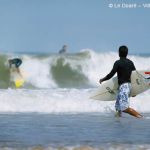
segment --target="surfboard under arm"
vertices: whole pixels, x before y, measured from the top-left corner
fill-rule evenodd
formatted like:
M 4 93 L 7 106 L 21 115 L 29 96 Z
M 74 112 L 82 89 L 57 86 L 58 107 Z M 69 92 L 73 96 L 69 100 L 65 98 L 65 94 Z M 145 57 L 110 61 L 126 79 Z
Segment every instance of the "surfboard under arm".
M 118 81 L 117 77 L 115 77 L 107 81 L 103 84 L 98 87 L 95 91 L 93 91 L 90 97 L 92 99 L 104 101 L 110 101 L 115 100 L 118 92 Z M 131 94 L 130 96 L 134 96 L 139 94 L 149 89 L 150 87 L 150 81 L 149 79 L 150 71 L 133 71 L 131 77 L 131 83 L 132 87 Z

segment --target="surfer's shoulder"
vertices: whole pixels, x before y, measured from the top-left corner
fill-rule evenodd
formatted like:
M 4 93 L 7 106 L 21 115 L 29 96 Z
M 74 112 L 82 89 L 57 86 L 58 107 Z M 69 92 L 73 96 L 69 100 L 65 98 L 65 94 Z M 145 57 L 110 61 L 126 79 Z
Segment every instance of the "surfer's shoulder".
M 131 63 L 133 63 L 133 61 L 127 58 L 127 61 Z
M 118 64 L 120 62 L 119 58 L 118 60 L 116 60 L 114 64 Z

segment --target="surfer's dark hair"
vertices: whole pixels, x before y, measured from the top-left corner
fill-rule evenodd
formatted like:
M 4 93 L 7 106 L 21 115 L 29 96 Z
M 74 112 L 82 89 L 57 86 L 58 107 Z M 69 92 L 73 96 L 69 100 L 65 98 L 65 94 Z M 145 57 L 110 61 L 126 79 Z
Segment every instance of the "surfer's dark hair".
M 128 47 L 123 45 L 124 46 L 120 46 L 119 49 L 119 57 L 126 57 L 128 54 Z

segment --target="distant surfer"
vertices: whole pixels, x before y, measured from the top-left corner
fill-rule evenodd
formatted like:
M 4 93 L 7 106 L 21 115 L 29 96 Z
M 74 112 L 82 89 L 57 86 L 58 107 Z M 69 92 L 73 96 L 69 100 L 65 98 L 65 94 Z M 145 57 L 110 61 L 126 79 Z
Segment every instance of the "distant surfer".
M 128 48 L 125 46 L 120 46 L 119 49 L 119 55 L 120 59 L 115 62 L 113 66 L 113 68 L 110 73 L 99 81 L 100 83 L 100 84 L 104 81 L 109 80 L 111 78 L 117 73 L 119 88 L 118 95 L 117 95 L 115 107 L 117 112 L 118 116 L 121 116 L 121 113 L 124 112 L 129 114 L 135 117 L 140 118 L 143 116 L 140 114 L 132 108 L 129 107 L 129 96 L 131 92 L 131 75 L 132 71 L 136 70 L 136 69 L 133 62 L 130 60 L 126 58 L 128 54 Z
M 59 49 L 59 54 L 62 54 L 67 53 L 67 45 L 63 45 L 62 49 L 60 51 Z
M 10 69 L 15 69 L 18 73 L 21 77 L 22 75 L 19 68 L 22 63 L 22 60 L 18 58 L 13 58 L 15 59 L 10 59 L 8 60 Z

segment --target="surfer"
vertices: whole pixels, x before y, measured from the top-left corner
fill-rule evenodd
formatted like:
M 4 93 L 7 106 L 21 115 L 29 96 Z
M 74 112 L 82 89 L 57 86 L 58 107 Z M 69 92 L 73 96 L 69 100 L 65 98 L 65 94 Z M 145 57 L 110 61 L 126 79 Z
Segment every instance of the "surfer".
M 132 108 L 129 107 L 129 96 L 131 92 L 131 75 L 132 71 L 136 70 L 136 69 L 133 62 L 127 58 L 126 58 L 128 54 L 128 48 L 125 46 L 120 46 L 119 49 L 119 57 L 121 58 L 114 63 L 113 68 L 109 74 L 103 78 L 99 80 L 100 84 L 104 81 L 109 80 L 111 78 L 117 73 L 119 88 L 118 94 L 117 97 L 115 106 L 118 116 L 122 117 L 121 116 L 121 113 L 124 112 L 129 114 L 135 117 L 140 118 L 143 116 L 140 114 Z
M 63 45 L 62 49 L 60 51 L 59 49 L 59 54 L 63 54 L 67 52 L 67 45 Z
M 22 77 L 22 75 L 19 68 L 22 63 L 22 60 L 18 58 L 13 58 L 15 59 L 10 59 L 8 60 L 10 69 L 13 67 L 11 66 L 14 66 L 17 72 L 18 72 L 21 77 Z

